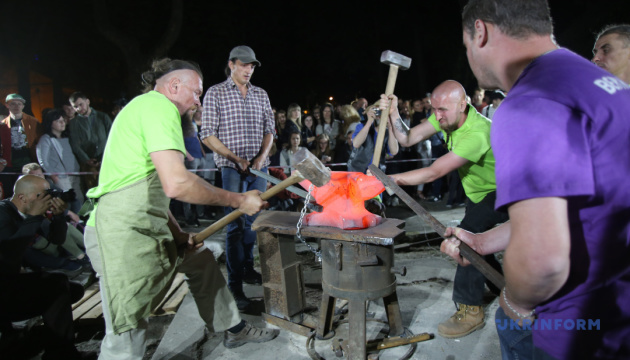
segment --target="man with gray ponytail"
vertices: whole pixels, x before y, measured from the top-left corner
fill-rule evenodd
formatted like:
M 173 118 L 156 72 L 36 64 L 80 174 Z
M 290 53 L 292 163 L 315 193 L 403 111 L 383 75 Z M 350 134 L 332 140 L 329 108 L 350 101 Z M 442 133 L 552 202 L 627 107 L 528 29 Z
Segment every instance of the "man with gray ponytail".
M 151 70 L 142 74 L 146 93 L 135 98 L 121 111 L 112 127 L 104 152 L 98 187 L 90 190 L 87 195 L 93 208 L 85 232 L 85 243 L 94 268 L 99 277 L 106 331 L 101 347 L 100 359 L 143 359 L 146 343 L 147 317 L 162 299 L 177 272 L 185 273 L 201 316 L 211 331 L 224 331 L 224 345 L 229 348 L 240 346 L 248 342 L 265 342 L 277 337 L 277 330 L 256 329 L 241 319 L 237 306 L 210 250 L 193 242 L 191 234 L 183 232 L 168 209 L 170 199 L 197 204 L 231 206 L 249 215 L 257 213 L 264 204 L 259 191 L 236 193 L 214 187 L 185 168 L 184 161 L 185 149 L 181 126 L 181 115 L 200 104 L 199 98 L 202 93 L 202 75 L 198 65 L 191 62 L 166 58 L 154 62 Z

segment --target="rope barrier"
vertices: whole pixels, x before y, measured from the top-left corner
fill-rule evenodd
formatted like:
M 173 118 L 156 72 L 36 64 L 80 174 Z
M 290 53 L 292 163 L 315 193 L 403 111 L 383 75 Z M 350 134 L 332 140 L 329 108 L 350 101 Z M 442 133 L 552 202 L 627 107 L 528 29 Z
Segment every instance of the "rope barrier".
M 99 174 L 99 172 L 45 172 L 42 174 L 49 176 L 56 175 L 54 176 L 61 175 L 75 176 L 82 175 L 90 175 Z M 401 163 L 427 161 L 425 160 L 435 161 L 437 158 L 429 158 L 425 159 L 417 159 L 395 160 L 386 160 L 385 164 Z M 189 169 L 189 171 L 194 172 L 217 172 L 220 170 L 217 168 L 209 168 L 207 169 Z M 23 175 L 23 173 L 19 172 L 0 172 L 0 175 Z M 347 163 L 327 163 L 323 165 L 330 166 L 347 166 Z M 268 166 L 268 168 L 293 168 L 290 166 Z

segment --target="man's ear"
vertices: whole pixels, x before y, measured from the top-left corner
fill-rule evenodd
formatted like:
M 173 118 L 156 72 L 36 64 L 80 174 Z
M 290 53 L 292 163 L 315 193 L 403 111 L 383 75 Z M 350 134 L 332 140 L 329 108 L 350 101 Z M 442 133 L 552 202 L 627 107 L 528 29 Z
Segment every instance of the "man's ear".
M 474 24 L 475 32 L 473 36 L 473 42 L 477 47 L 481 48 L 486 46 L 488 41 L 488 25 L 483 20 L 477 19 Z
M 178 91 L 181 86 L 181 82 L 180 79 L 174 76 L 169 80 L 168 85 L 169 92 L 173 94 L 177 94 Z

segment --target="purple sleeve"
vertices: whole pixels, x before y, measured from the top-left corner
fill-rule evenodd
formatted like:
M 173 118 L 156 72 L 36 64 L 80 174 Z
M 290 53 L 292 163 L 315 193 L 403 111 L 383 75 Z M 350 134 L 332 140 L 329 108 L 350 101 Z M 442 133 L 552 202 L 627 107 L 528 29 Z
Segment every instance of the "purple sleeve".
M 542 197 L 563 197 L 593 194 L 595 190 L 592 163 L 588 142 L 589 120 L 584 114 L 556 102 L 537 98 L 518 97 L 503 102 L 495 114 L 492 126 L 492 145 L 496 161 L 497 199 L 495 205 L 497 209 L 521 200 Z

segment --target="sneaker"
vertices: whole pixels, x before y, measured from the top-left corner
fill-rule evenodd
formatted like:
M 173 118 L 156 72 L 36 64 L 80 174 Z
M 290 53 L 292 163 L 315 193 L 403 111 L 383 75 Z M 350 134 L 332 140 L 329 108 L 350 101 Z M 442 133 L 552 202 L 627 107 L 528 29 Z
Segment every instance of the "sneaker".
M 441 200 L 437 197 L 429 197 L 431 198 L 427 198 L 426 201 L 429 202 L 438 202 Z
M 273 329 L 260 329 L 248 323 L 247 323 L 241 331 L 235 334 L 228 331 L 224 331 L 224 336 L 223 345 L 227 348 L 234 348 L 239 347 L 247 343 L 260 343 L 269 341 L 277 337 L 279 333 L 279 330 Z
M 244 293 L 240 292 L 233 295 L 235 301 L 238 309 L 240 310 L 238 311 L 243 311 L 247 309 L 251 304 L 251 301 L 246 297 Z
M 485 324 L 484 320 L 485 316 L 482 306 L 474 306 L 462 304 L 459 304 L 459 309 L 447 321 L 443 322 L 438 325 L 438 334 L 446 338 L 459 338 L 467 335 L 478 329 L 482 328 Z
M 446 207 L 447 208 L 449 209 L 453 207 L 453 205 L 451 204 L 447 204 Z
M 256 271 L 252 269 L 253 270 L 246 271 L 244 276 L 243 278 L 243 282 L 254 285 L 261 285 L 262 283 L 262 275 Z

